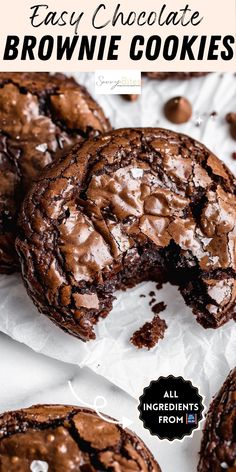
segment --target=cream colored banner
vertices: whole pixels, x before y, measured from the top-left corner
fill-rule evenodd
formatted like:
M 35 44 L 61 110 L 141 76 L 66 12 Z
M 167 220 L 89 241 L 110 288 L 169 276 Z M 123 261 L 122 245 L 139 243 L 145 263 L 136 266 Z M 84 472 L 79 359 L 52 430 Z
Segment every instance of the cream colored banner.
M 0 21 L 0 70 L 5 71 L 74 71 L 78 70 L 91 71 L 98 69 L 135 69 L 145 71 L 236 71 L 235 39 L 236 23 L 236 0 L 167 0 L 163 2 L 158 0 L 148 0 L 144 2 L 135 0 L 105 0 L 101 1 L 95 0 L 7 0 L 2 7 Z

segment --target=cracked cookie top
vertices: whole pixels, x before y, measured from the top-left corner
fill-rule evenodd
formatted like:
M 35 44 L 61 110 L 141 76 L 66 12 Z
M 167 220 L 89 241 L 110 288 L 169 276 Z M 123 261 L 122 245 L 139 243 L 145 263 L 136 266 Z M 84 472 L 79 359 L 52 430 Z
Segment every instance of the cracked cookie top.
M 65 159 L 54 166 L 35 184 L 24 203 L 20 220 L 20 235 L 17 241 L 17 248 L 21 258 L 23 272 L 27 288 L 37 306 L 55 320 L 63 319 L 66 325 L 68 321 L 83 325 L 85 330 L 96 321 L 88 316 L 88 310 L 96 311 L 103 315 L 108 309 L 109 292 L 122 286 L 122 275 L 127 264 L 138 265 L 149 251 L 159 254 L 162 260 L 156 261 L 156 271 L 159 263 L 164 271 L 172 272 L 171 263 L 172 255 L 167 256 L 169 249 L 173 248 L 175 259 L 178 252 L 180 261 L 174 265 L 190 271 L 197 267 L 197 278 L 205 295 L 205 305 L 215 327 L 226 321 L 224 314 L 235 302 L 236 290 L 235 275 L 236 263 L 235 240 L 236 203 L 234 178 L 222 162 L 201 144 L 186 136 L 162 129 L 121 129 L 79 144 Z M 146 260 L 146 266 L 138 270 L 143 272 L 151 261 Z M 132 283 L 138 282 L 137 270 Z M 152 266 L 152 277 L 155 270 Z
M 161 472 L 159 467 L 152 455 L 141 440 L 132 432 L 117 425 L 109 417 L 107 422 L 98 416 L 95 411 L 82 408 L 57 405 L 39 405 L 27 409 L 10 412 L 0 416 L 0 472 L 29 472 L 33 461 L 42 461 L 47 463 L 50 472 L 67 472 L 76 470 L 90 472 L 100 471 L 129 472 Z
M 23 195 L 44 168 L 76 143 L 94 133 L 108 131 L 110 127 L 109 123 L 99 105 L 94 101 L 85 88 L 76 83 L 74 79 L 59 74 L 51 75 L 47 73 L 0 73 L 0 272 L 9 272 L 15 269 L 17 265 L 16 255 L 14 249 L 14 236 L 16 229 L 16 221 L 17 211 Z
M 230 372 L 230 373 L 222 387 L 212 402 L 208 413 L 204 429 L 200 455 L 200 459 L 198 467 L 198 472 L 216 472 L 220 471 L 233 472 L 236 470 L 236 368 Z

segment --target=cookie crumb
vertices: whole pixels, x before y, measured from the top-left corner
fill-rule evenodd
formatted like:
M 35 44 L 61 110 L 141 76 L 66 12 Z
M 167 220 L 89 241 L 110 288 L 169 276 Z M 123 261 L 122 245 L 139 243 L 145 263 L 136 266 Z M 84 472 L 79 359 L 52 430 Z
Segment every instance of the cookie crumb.
M 158 303 L 157 303 L 151 307 L 152 312 L 157 315 L 158 314 L 166 309 L 166 305 L 163 301 Z
M 225 118 L 227 122 L 230 126 L 230 133 L 232 138 L 236 140 L 236 113 L 232 112 L 229 113 L 228 112 Z
M 149 304 L 150 306 L 154 304 L 156 302 L 156 298 L 154 297 L 150 300 Z
M 210 117 L 213 119 L 215 119 L 218 115 L 219 114 L 215 111 L 214 111 L 210 113 Z
M 139 96 L 138 94 L 122 94 L 122 98 L 127 101 L 130 102 L 134 102 L 138 100 Z
M 155 315 L 151 322 L 147 322 L 140 328 L 134 332 L 130 340 L 133 345 L 139 349 L 143 348 L 147 348 L 149 350 L 155 346 L 159 341 L 159 340 L 164 338 L 164 334 L 166 329 L 167 329 L 167 325 L 165 321 L 161 319 L 158 315 Z
M 156 288 L 157 290 L 161 290 L 163 287 L 163 283 L 162 282 L 158 282 L 157 284 L 156 282 Z

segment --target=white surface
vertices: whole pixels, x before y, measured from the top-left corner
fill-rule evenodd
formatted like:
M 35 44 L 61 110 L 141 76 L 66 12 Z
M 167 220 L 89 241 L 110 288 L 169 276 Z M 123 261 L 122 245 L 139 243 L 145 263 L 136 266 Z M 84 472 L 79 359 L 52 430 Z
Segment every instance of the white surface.
M 97 330 L 99 340 L 85 344 L 60 331 L 45 317 L 37 313 L 27 296 L 18 276 L 1 276 L 0 281 L 0 330 L 37 351 L 58 359 L 88 367 L 103 377 L 89 373 L 88 369 L 81 370 L 74 366 L 57 362 L 35 354 L 16 343 L 5 340 L 0 353 L 4 380 L 1 395 L 1 410 L 38 402 L 54 402 L 75 403 L 67 386 L 67 379 L 75 378 L 81 396 L 92 403 L 96 395 L 103 393 L 109 401 L 106 412 L 116 417 L 127 416 L 135 420 L 133 427 L 152 449 L 163 468 L 163 472 L 173 472 L 173 461 L 176 469 L 185 472 L 195 471 L 199 445 L 200 433 L 196 432 L 192 439 L 187 439 L 182 443 L 176 442 L 172 444 L 161 442 L 143 429 L 135 408 L 136 402 L 130 396 L 113 387 L 106 379 L 121 387 L 136 399 L 150 380 L 169 373 L 183 375 L 198 385 L 208 404 L 213 393 L 218 389 L 229 369 L 236 364 L 235 344 L 236 340 L 236 326 L 232 321 L 217 331 L 205 330 L 199 326 L 175 288 L 166 285 L 161 292 L 156 292 L 157 301 L 167 300 L 168 308 L 161 316 L 167 320 L 168 328 L 164 339 L 152 352 L 138 351 L 127 342 L 133 331 L 145 321 L 152 318 L 152 313 L 148 305 L 150 298 L 139 298 L 140 294 L 149 293 L 155 284 L 144 284 L 124 294 L 119 294 L 112 313 L 106 320 L 100 323 Z M 235 163 L 231 157 L 231 153 L 236 150 L 236 143 L 230 138 L 225 118 L 226 112 L 236 110 L 236 78 L 228 73 L 222 77 L 217 74 L 212 74 L 207 77 L 186 82 L 157 82 L 145 81 L 142 98 L 136 103 L 128 103 L 115 96 L 101 96 L 97 97 L 109 116 L 114 127 L 137 126 L 162 126 L 185 132 L 205 143 L 235 171 Z M 194 105 L 194 113 L 193 120 L 185 125 L 174 127 L 163 118 L 162 107 L 166 99 L 176 95 L 185 95 Z M 94 82 L 92 74 L 78 74 L 81 82 L 85 82 L 93 94 Z M 200 116 L 203 120 L 200 127 L 195 127 L 195 121 Z M 215 119 L 210 118 L 209 114 L 214 111 L 219 112 Z
M 93 373 L 87 368 L 81 369 L 77 367 L 54 360 L 33 352 L 27 347 L 18 343 L 0 333 L 0 376 L 1 380 L 0 401 L 0 412 L 31 406 L 32 404 L 45 403 L 77 404 L 68 386 L 68 380 L 70 380 L 76 392 L 83 400 L 92 405 L 97 395 L 103 395 L 108 401 L 107 407 L 103 411 L 113 417 L 119 418 L 123 415 L 131 419 L 133 423 L 130 427 L 140 436 L 150 449 L 162 467 L 162 472 L 196 472 L 201 433 L 197 431 L 192 438 L 186 438 L 184 442 L 168 443 L 150 435 L 148 431 L 144 429 L 138 417 L 137 402 L 131 397 L 101 377 Z

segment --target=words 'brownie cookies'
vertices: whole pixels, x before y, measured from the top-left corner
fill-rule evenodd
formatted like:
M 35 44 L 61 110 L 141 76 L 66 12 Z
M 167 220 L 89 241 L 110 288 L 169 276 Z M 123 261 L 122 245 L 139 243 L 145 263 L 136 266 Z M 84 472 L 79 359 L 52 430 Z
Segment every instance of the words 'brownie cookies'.
M 229 375 L 218 394 L 217 394 L 210 407 L 207 417 L 202 440 L 200 455 L 200 461 L 198 467 L 198 472 L 234 472 L 236 469 L 236 367 Z
M 126 472 L 161 472 L 160 468 L 143 442 L 132 432 L 117 425 L 101 419 L 94 411 L 76 407 L 40 405 L 25 409 L 6 413 L 0 417 L 0 472 L 29 472 L 32 468 L 34 461 L 46 462 L 49 472 L 67 472 L 72 471 L 101 472 L 105 471 Z
M 221 161 L 201 144 L 184 135 L 161 129 L 120 129 L 89 140 L 75 147 L 67 157 L 51 167 L 33 187 L 24 202 L 19 223 L 20 227 L 17 248 L 21 260 L 23 277 L 29 294 L 40 311 L 47 315 L 64 330 L 84 340 L 94 339 L 94 324 L 111 310 L 115 290 L 130 287 L 144 280 L 169 281 L 178 285 L 185 300 L 204 327 L 217 328 L 235 316 L 236 282 L 235 278 L 236 262 L 235 244 L 236 240 L 236 202 L 234 177 Z
M 87 136 L 93 131 L 108 131 L 110 126 L 101 109 L 88 93 L 85 88 L 77 84 L 72 78 L 68 78 L 61 74 L 51 75 L 47 73 L 0 73 L 0 272 L 11 272 L 17 269 L 18 262 L 14 248 L 14 242 L 16 230 L 16 219 L 19 206 L 26 191 L 32 182 L 46 165 L 52 162 L 59 154 Z

